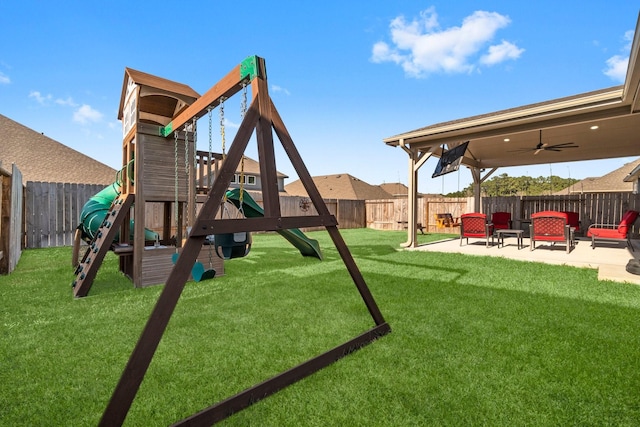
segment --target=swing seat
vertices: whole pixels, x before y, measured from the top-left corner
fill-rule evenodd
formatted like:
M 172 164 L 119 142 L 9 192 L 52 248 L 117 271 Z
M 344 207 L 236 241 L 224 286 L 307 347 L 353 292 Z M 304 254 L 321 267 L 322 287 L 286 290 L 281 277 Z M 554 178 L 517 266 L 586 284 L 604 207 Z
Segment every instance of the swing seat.
M 250 232 L 239 232 L 237 233 L 233 233 L 219 234 L 214 236 L 215 251 L 218 256 L 226 260 L 236 258 L 245 257 L 250 251 L 252 240 Z
M 204 266 L 200 261 L 195 261 L 195 262 L 191 270 L 191 275 L 194 281 L 197 282 L 214 278 L 216 273 L 215 269 L 212 268 L 205 270 Z M 180 254 L 175 252 L 172 256 L 172 263 L 175 265 Z
M 204 280 L 213 279 L 216 273 L 215 269 L 208 269 L 206 270 L 201 262 L 196 261 L 193 267 L 192 266 L 191 274 L 195 282 L 199 282 Z

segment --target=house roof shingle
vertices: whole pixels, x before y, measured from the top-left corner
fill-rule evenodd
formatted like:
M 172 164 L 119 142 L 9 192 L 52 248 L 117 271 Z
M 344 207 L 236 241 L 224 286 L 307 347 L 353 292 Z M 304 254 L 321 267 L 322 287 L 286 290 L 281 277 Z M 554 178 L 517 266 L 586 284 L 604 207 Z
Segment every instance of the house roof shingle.
M 312 178 L 322 197 L 327 199 L 332 198 L 354 200 L 389 199 L 391 195 L 378 186 L 371 185 L 349 174 L 333 174 L 335 175 L 316 176 Z M 291 195 L 304 196 L 308 196 L 300 179 L 285 186 L 286 192 Z
M 579 181 L 567 188 L 555 193 L 559 195 L 565 194 L 582 193 L 605 192 L 629 192 L 633 191 L 633 182 L 624 182 L 624 178 L 633 170 L 640 165 L 640 157 L 634 161 L 627 163 L 621 167 L 606 174 L 600 177 L 589 177 Z
M 4 170 L 11 170 L 11 164 L 14 163 L 22 173 L 24 182 L 33 181 L 96 184 L 108 185 L 114 181 L 116 170 L 98 161 L 0 114 L 0 162 Z

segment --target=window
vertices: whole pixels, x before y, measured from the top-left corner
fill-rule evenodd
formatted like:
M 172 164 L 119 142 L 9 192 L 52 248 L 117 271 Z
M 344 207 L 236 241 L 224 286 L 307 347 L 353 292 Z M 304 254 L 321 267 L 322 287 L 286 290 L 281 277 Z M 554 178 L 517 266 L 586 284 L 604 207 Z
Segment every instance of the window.
M 256 176 L 250 175 L 245 175 L 244 178 L 244 183 L 247 185 L 256 185 Z M 232 184 L 236 184 L 240 183 L 240 174 L 234 174 L 234 175 L 231 181 Z

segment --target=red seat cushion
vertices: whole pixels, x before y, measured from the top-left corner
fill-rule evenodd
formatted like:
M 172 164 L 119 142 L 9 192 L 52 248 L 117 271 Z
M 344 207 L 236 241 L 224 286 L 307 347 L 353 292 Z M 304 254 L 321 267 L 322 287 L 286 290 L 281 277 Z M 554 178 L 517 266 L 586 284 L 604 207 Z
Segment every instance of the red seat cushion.
M 588 230 L 588 237 L 593 237 L 593 236 L 601 238 L 610 239 L 626 239 L 626 232 L 623 234 L 618 231 L 618 229 L 592 228 Z

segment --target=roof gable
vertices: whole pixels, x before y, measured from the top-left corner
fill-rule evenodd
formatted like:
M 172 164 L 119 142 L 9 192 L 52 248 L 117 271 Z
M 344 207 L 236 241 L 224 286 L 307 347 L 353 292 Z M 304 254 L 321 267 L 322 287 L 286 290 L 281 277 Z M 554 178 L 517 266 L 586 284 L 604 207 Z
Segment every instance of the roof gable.
M 170 117 L 201 96 L 197 92 L 187 85 L 126 67 L 125 70 L 118 114 L 118 119 L 122 119 L 124 115 L 125 104 L 135 88 L 140 86 L 141 90 L 140 97 L 150 97 L 159 95 L 161 99 L 152 99 L 144 105 L 137 106 L 140 110 L 148 113 Z

